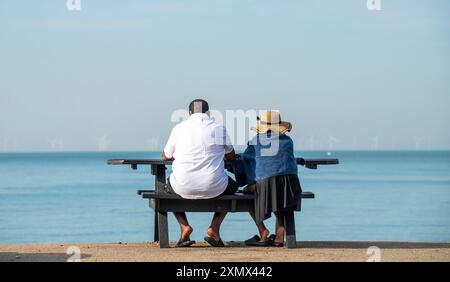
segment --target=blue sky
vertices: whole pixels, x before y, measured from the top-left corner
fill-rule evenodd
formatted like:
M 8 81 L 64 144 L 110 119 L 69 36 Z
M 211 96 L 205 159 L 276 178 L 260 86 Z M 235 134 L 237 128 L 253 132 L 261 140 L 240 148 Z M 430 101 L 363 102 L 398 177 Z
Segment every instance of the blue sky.
M 78 151 L 105 149 L 112 150 L 148 150 L 161 148 L 173 125 L 169 119 L 174 110 L 186 107 L 193 98 L 202 97 L 208 100 L 212 108 L 222 111 L 236 109 L 279 109 L 283 118 L 294 123 L 292 136 L 298 149 L 450 149 L 450 110 L 450 2 L 445 0 L 425 1 L 381 1 L 382 11 L 368 11 L 365 0 L 327 1 L 214 1 L 109 1 L 81 0 L 81 11 L 67 11 L 65 0 L 40 1 L 2 0 L 0 6 L 0 151 L 48 151 L 55 150 Z

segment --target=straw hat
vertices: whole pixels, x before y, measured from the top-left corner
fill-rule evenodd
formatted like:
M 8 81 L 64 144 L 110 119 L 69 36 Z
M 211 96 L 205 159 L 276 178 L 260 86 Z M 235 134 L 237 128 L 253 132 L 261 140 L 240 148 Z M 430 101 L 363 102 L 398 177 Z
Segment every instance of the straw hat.
M 292 125 L 290 122 L 286 122 L 282 121 L 279 112 L 269 110 L 257 117 L 258 122 L 251 128 L 259 133 L 265 133 L 269 131 L 275 132 L 279 134 L 283 134 L 292 130 Z

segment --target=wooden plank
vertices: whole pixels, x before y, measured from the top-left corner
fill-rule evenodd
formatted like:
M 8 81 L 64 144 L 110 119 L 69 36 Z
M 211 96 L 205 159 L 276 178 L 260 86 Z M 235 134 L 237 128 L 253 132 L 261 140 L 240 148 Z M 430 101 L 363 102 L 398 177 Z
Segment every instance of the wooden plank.
M 313 199 L 315 198 L 315 194 L 311 192 L 302 192 L 301 197 L 303 199 Z
M 159 242 L 159 226 L 158 213 L 156 208 L 154 208 L 154 219 L 153 234 L 154 242 Z
M 167 213 L 160 214 L 159 209 L 160 201 L 156 199 L 155 204 L 155 215 L 154 236 L 155 242 L 159 241 L 161 246 L 165 246 L 166 242 L 164 241 L 168 235 L 166 234 L 168 231 L 163 229 L 166 228 L 167 230 Z M 151 171 L 156 173 L 155 178 L 155 185 L 157 193 L 163 193 L 166 182 L 165 166 L 157 166 L 155 171 Z M 167 240 L 167 246 L 168 244 L 168 238 Z
M 164 192 L 160 193 L 154 191 L 148 190 L 138 190 L 140 191 L 139 195 L 140 195 L 144 198 L 166 199 L 179 200 L 188 200 L 181 197 L 179 195 L 167 193 Z M 192 201 L 216 200 L 253 200 L 255 195 L 251 194 L 247 194 L 237 193 L 233 195 L 224 195 L 214 198 L 209 199 L 205 199 L 191 200 Z
M 167 248 L 169 247 L 169 243 L 168 226 L 167 212 L 157 212 L 158 216 L 158 226 L 159 242 L 160 248 Z
M 296 242 L 295 223 L 294 212 L 290 211 L 289 212 L 285 212 L 285 217 L 284 215 L 285 221 L 285 227 L 286 239 L 287 247 L 290 248 L 295 248 L 296 246 Z
M 160 159 L 111 159 L 107 161 L 108 166 L 109 165 L 129 165 L 133 164 L 140 165 L 153 165 L 151 164 L 158 165 L 171 165 L 173 161 L 164 161 Z
M 157 166 L 156 170 L 155 181 L 156 192 L 160 192 L 160 193 L 164 192 L 164 190 L 166 183 L 166 174 L 165 170 L 166 170 L 165 166 Z
M 236 212 L 237 202 L 237 200 L 231 200 L 231 212 Z
M 314 165 L 312 164 L 319 165 L 335 165 L 339 164 L 339 160 L 337 159 L 310 159 L 296 158 L 297 164 L 302 165 L 309 165 L 307 164 Z
M 107 161 L 107 165 L 130 165 L 135 168 L 139 165 L 154 165 L 159 166 L 168 165 L 172 165 L 173 161 L 164 161 L 160 159 L 111 159 Z M 335 165 L 339 164 L 339 160 L 334 158 L 320 159 L 312 159 L 296 158 L 297 165 L 302 165 L 308 168 L 316 167 L 319 165 Z M 232 164 L 232 161 L 225 161 L 225 165 L 228 166 Z
M 227 201 L 213 200 L 178 200 L 168 199 L 166 200 L 160 199 L 157 211 L 168 212 L 248 212 L 254 210 L 254 200 L 238 200 L 233 208 L 232 200 Z
M 157 193 L 153 190 L 139 190 L 138 189 L 137 194 L 142 196 L 144 198 L 165 199 L 182 200 L 186 200 L 177 195 L 166 193 Z M 250 194 L 236 193 L 232 195 L 224 195 L 211 199 L 207 199 L 210 200 L 252 200 L 254 199 L 254 195 Z M 303 199 L 313 199 L 315 198 L 315 194 L 311 192 L 302 192 L 301 197 Z M 200 200 L 192 200 L 195 201 L 202 201 Z

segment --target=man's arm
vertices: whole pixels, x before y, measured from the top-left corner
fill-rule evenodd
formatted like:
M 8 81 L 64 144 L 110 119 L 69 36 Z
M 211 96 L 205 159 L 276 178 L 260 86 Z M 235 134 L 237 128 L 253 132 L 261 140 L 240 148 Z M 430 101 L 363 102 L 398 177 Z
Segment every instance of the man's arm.
M 161 157 L 163 161 L 173 161 L 174 159 L 174 155 L 176 144 L 178 137 L 178 135 L 176 129 L 178 127 L 176 127 L 172 129 L 172 130 L 166 145 L 162 153 L 162 157 Z
M 233 160 L 236 158 L 236 154 L 234 149 L 231 143 L 229 136 L 225 127 L 223 125 L 222 127 L 223 132 L 222 136 L 224 137 L 223 143 L 225 151 L 225 159 L 228 160 Z
M 172 161 L 175 159 L 173 157 L 169 158 L 165 155 L 164 151 L 162 154 L 162 160 L 165 161 Z

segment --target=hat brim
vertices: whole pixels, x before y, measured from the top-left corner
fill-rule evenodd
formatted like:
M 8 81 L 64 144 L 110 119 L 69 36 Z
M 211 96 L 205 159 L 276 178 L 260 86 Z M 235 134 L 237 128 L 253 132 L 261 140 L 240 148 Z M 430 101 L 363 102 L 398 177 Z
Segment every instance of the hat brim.
M 256 131 L 258 133 L 266 133 L 269 131 L 276 132 L 279 134 L 283 134 L 290 131 L 292 128 L 292 124 L 289 122 L 282 122 L 278 124 L 268 124 L 258 123 L 253 126 L 252 125 L 252 129 Z

